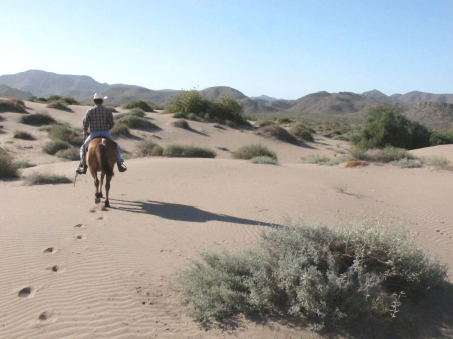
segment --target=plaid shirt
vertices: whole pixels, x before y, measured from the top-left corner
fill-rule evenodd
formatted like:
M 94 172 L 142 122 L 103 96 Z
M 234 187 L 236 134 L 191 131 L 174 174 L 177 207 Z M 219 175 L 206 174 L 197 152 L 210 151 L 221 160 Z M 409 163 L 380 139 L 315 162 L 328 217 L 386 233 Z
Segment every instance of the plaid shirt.
M 88 110 L 84 119 L 83 120 L 83 128 L 87 131 L 89 126 L 91 132 L 109 131 L 109 126 L 114 126 L 113 115 L 110 110 L 104 107 L 100 104 Z

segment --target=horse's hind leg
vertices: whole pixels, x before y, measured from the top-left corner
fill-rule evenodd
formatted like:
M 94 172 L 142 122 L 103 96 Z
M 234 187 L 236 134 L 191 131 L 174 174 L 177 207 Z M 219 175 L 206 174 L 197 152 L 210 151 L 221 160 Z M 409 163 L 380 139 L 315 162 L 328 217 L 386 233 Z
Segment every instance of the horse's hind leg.
M 105 173 L 103 172 L 101 172 L 100 181 L 99 193 L 101 198 L 105 198 L 104 197 L 102 193 L 102 190 L 104 182 Z
M 105 188 L 106 194 L 105 207 L 110 207 L 109 200 L 110 180 L 111 182 L 112 176 L 107 175 L 106 179 Z
M 95 202 L 97 205 L 100 201 L 100 198 L 101 194 L 99 192 L 99 185 L 100 183 L 98 177 L 97 172 L 93 171 L 91 171 L 92 176 L 93 176 L 95 188 Z

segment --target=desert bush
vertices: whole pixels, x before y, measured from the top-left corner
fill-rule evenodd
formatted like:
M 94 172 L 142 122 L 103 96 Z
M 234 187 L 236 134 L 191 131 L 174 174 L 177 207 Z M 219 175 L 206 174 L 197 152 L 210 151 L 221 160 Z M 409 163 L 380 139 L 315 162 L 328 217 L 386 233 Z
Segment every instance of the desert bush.
M 403 168 L 418 168 L 423 167 L 422 163 L 417 159 L 413 159 L 404 158 L 397 160 L 391 162 L 392 165 Z
M 162 156 L 163 150 L 161 146 L 154 142 L 150 140 L 142 140 L 137 144 L 136 149 L 136 153 L 138 157 L 158 156 Z
M 312 142 L 314 141 L 313 135 L 312 134 L 309 129 L 305 127 L 305 125 L 299 122 L 294 124 L 290 127 L 289 132 L 297 138 L 301 140 Z
M 36 172 L 22 178 L 24 181 L 24 185 L 29 186 L 34 185 L 57 184 L 72 183 L 72 180 L 66 177 L 66 176 L 49 173 Z
M 308 164 L 326 165 L 330 163 L 331 161 L 331 159 L 329 157 L 321 155 L 315 154 L 311 154 L 307 156 L 302 158 L 302 162 Z
M 67 125 L 59 125 L 55 124 L 47 127 L 46 129 L 48 132 L 50 139 L 55 140 L 61 140 L 69 143 L 72 145 L 80 147 L 83 143 L 83 137 L 81 133 Z
M 275 159 L 271 157 L 267 156 L 258 156 L 250 159 L 251 162 L 255 164 L 268 164 L 277 165 L 278 163 L 279 162 Z
M 29 101 L 34 102 L 42 103 L 46 103 L 48 102 L 47 98 L 41 97 L 40 97 L 33 96 L 29 98 Z
M 69 160 L 71 161 L 80 160 L 80 157 L 79 148 L 75 147 L 71 147 L 66 149 L 57 151 L 55 154 L 57 157 Z
M 170 144 L 165 147 L 162 155 L 166 157 L 179 157 L 202 158 L 216 158 L 216 152 L 208 148 L 201 147 L 195 146 L 190 146 L 174 144 Z
M 62 96 L 58 95 L 51 95 L 47 98 L 47 102 L 58 101 L 60 101 L 62 98 Z
M 424 164 L 428 166 L 432 166 L 436 168 L 436 169 L 445 170 L 453 170 L 453 165 L 451 161 L 447 158 L 443 156 L 425 156 L 420 158 L 420 161 Z
M 122 124 L 115 124 L 113 128 L 110 131 L 111 135 L 115 136 L 119 136 L 130 137 L 131 135 L 131 133 L 129 129 L 126 125 Z
M 449 131 L 441 132 L 436 131 L 432 131 L 430 137 L 430 143 L 432 146 L 439 145 L 449 144 L 453 144 L 453 132 Z
M 28 113 L 25 109 L 23 101 L 11 98 L 6 98 L 8 99 L 0 99 L 0 112 L 7 112 L 24 113 Z
M 115 124 L 121 124 L 125 125 L 130 128 L 135 129 L 154 129 L 158 128 L 157 126 L 148 120 L 144 118 L 139 117 L 132 115 L 128 115 L 117 120 Z
M 249 160 L 255 157 L 262 156 L 266 156 L 271 158 L 277 160 L 277 156 L 276 153 L 270 150 L 266 147 L 259 144 L 250 144 L 252 145 L 247 145 L 240 148 L 236 151 L 232 152 L 232 157 L 235 159 L 242 159 Z
M 137 109 L 132 109 L 130 112 L 117 114 L 114 116 L 114 120 L 117 121 L 123 118 L 133 116 L 137 117 L 144 118 L 146 114 L 145 113 L 143 110 L 139 109 L 135 108 Z
M 45 114 L 38 113 L 36 114 L 25 115 L 21 117 L 20 122 L 24 124 L 36 126 L 41 126 L 45 125 L 56 124 L 57 123 L 55 119 L 49 115 Z
M 35 138 L 29 133 L 24 131 L 18 130 L 17 129 L 14 133 L 13 137 L 18 139 L 29 140 L 35 140 Z
M 61 110 L 65 111 L 72 112 L 72 109 L 67 106 L 67 105 L 60 101 L 52 101 L 47 104 L 47 107 L 50 108 Z
M 65 150 L 71 147 L 68 143 L 62 140 L 56 139 L 58 140 L 53 140 L 46 143 L 43 147 L 43 151 L 48 154 L 51 155 L 55 155 L 58 151 L 63 150 Z
M 75 98 L 71 97 L 64 97 L 60 100 L 63 102 L 67 104 L 68 105 L 80 105 L 80 104 Z
M 125 109 L 129 109 L 138 108 L 144 111 L 145 112 L 153 112 L 154 110 L 152 106 L 148 103 L 145 101 L 141 100 L 137 100 L 129 103 L 124 106 Z
M 348 149 L 348 153 L 355 159 L 359 160 L 363 160 L 371 162 L 381 162 L 386 163 L 406 158 L 407 159 L 416 159 L 411 153 L 404 149 L 393 147 L 386 147 L 383 149 L 364 149 L 355 147 Z
M 259 120 L 255 122 L 255 126 L 260 127 L 258 128 L 269 126 L 273 126 L 277 124 L 273 121 L 267 120 Z
M 17 168 L 19 169 L 26 168 L 34 167 L 37 165 L 29 162 L 30 161 L 22 160 L 17 160 L 19 161 L 14 161 L 13 165 Z
M 186 120 L 182 119 L 180 119 L 174 122 L 173 123 L 174 126 L 180 128 L 186 129 L 187 130 L 191 130 L 191 128 Z
M 407 149 L 415 149 L 430 146 L 430 131 L 424 126 L 408 119 L 401 114 L 401 109 L 395 105 L 381 105 L 369 111 L 367 119 L 361 132 L 351 137 L 351 142 L 359 147 L 367 149 L 374 148 L 382 148 L 390 146 Z
M 270 126 L 265 126 L 260 128 L 255 132 L 259 135 L 260 135 L 271 138 L 274 138 L 278 140 L 290 143 L 296 143 L 297 139 L 294 135 L 290 134 L 287 130 L 277 125 L 268 125 Z
M 285 124 L 289 124 L 293 122 L 293 120 L 287 117 L 282 117 L 277 120 L 277 124 L 281 125 Z
M 3 148 L 0 148 L 0 179 L 7 178 L 11 178 L 18 177 L 18 167 L 14 165 L 13 157 L 6 152 Z
M 227 252 L 201 252 L 199 260 L 193 260 L 189 267 L 179 273 L 174 287 L 181 293 L 182 302 L 188 315 L 200 321 L 219 323 L 241 313 L 279 314 L 305 317 L 315 330 L 321 330 L 326 323 L 341 327 L 356 321 L 369 325 L 378 324 L 382 327 L 390 323 L 395 316 L 407 317 L 405 305 L 415 302 L 425 295 L 430 289 L 440 286 L 447 278 L 447 267 L 421 249 L 408 232 L 403 229 L 384 226 L 380 221 L 363 219 L 334 230 L 321 225 L 310 226 L 303 223 L 262 233 L 261 238 L 255 247 L 234 255 Z

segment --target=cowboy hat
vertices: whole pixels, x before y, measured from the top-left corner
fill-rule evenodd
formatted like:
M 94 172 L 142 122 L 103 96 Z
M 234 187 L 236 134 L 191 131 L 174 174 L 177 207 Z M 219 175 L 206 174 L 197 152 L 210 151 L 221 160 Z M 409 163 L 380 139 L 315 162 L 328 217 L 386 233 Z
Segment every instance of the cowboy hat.
M 95 93 L 94 96 L 93 100 L 94 99 L 103 99 L 103 100 L 107 99 L 107 96 L 103 97 L 100 93 Z

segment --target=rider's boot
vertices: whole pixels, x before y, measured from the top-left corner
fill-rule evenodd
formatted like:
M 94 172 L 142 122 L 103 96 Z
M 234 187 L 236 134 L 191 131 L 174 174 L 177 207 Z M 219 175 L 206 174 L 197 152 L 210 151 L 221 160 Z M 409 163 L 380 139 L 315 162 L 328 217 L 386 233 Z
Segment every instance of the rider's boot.
M 117 162 L 117 164 L 119 172 L 124 172 L 128 169 L 127 168 L 124 164 L 124 162 Z
M 86 174 L 87 170 L 87 165 L 82 162 L 84 161 L 81 161 L 77 169 L 76 168 L 76 173 L 79 174 Z

